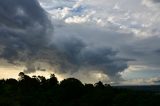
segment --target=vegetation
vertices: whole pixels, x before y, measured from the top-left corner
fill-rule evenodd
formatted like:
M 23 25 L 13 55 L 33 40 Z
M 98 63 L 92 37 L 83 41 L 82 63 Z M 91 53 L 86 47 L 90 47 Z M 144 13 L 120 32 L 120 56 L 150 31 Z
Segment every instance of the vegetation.
M 160 106 L 160 95 L 156 94 L 152 92 L 138 91 L 130 90 L 119 88 L 111 87 L 110 85 L 99 82 L 95 84 L 84 84 L 80 81 L 74 78 L 69 78 L 64 80 L 60 82 L 58 81 L 54 74 L 53 73 L 49 79 L 47 79 L 42 76 L 33 76 L 32 78 L 26 75 L 22 72 L 20 73 L 19 74 L 19 80 L 12 79 L 0 80 L 0 106 Z

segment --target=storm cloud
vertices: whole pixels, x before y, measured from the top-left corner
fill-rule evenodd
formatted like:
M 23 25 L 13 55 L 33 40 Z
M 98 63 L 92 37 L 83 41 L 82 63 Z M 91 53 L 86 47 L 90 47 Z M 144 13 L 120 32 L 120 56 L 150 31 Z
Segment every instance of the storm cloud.
M 32 60 L 34 60 L 34 58 L 39 58 L 39 54 L 37 52 L 44 48 L 47 48 L 49 44 L 49 39 L 51 35 L 53 28 L 50 21 L 49 20 L 46 12 L 40 7 L 39 3 L 35 0 L 7 0 L 3 0 L 1 1 L 0 2 L 0 38 L 1 52 L 0 54 L 1 58 L 7 59 L 8 61 L 9 62 L 14 63 L 15 61 L 28 62 Z M 11 9 L 10 5 L 11 6 L 13 7 Z
M 159 3 L 160 1 L 160 0 L 151 0 L 154 2 Z
M 83 70 L 93 71 L 97 70 L 102 71 L 111 77 L 119 75 L 118 74 L 118 72 L 120 72 L 124 71 L 124 69 L 128 68 L 128 66 L 127 62 L 132 60 L 128 59 L 117 57 L 118 51 L 115 51 L 111 49 L 113 48 L 103 47 L 96 47 L 87 45 L 86 43 L 79 39 L 75 38 L 71 38 L 62 42 L 58 45 L 59 50 L 65 58 L 66 59 L 60 62 L 62 62 L 61 70 L 75 72 L 76 69 L 76 71 Z
M 118 52 L 109 47 L 97 47 L 89 45 L 86 41 L 77 37 L 64 38 L 56 43 L 53 42 L 54 37 L 53 36 L 54 34 L 52 22 L 49 20 L 48 15 L 41 7 L 39 3 L 35 0 L 4 0 L 0 2 L 0 55 L 1 59 L 6 59 L 10 63 L 15 64 L 19 64 L 23 63 L 27 68 L 23 72 L 29 73 L 37 71 L 45 71 L 45 69 L 41 68 L 39 64 L 44 63 L 50 64 L 52 67 L 57 68 L 60 72 L 65 73 L 69 72 L 74 73 L 83 70 L 90 71 L 94 70 L 98 70 L 102 71 L 106 74 L 111 77 L 116 76 L 120 72 L 128 68 L 127 62 L 131 60 L 125 59 L 117 56 Z M 12 8 L 10 7 L 12 4 Z

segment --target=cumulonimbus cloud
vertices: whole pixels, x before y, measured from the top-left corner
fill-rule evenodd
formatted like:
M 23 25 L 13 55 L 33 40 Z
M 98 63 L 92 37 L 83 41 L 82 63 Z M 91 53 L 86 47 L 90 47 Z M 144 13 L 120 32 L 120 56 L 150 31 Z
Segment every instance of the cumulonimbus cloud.
M 107 47 L 95 47 L 89 46 L 82 40 L 78 38 L 74 38 L 66 39 L 64 38 L 63 42 L 59 42 L 56 46 L 55 44 L 50 42 L 52 38 L 53 31 L 53 27 L 48 17 L 46 12 L 40 7 L 39 3 L 35 0 L 4 0 L 0 2 L 0 57 L 4 59 L 8 60 L 8 62 L 13 63 L 18 62 L 16 61 L 23 62 L 27 67 L 26 72 L 34 72 L 40 68 L 35 66 L 34 67 L 34 63 L 38 61 L 47 63 L 54 67 L 56 67 L 62 72 L 67 72 L 69 71 L 73 73 L 77 71 L 86 69 L 91 70 L 100 70 L 109 75 L 109 76 L 113 76 L 117 75 L 117 73 L 122 71 L 128 67 L 128 59 L 121 58 L 117 56 L 118 52 L 113 50 Z M 10 7 L 12 4 L 12 8 Z
M 1 52 L 0 54 L 1 58 L 7 59 L 8 61 L 12 63 L 16 61 L 22 61 L 24 62 L 29 61 L 37 57 L 38 52 L 43 48 L 45 48 L 48 46 L 48 42 L 51 35 L 50 35 L 53 29 L 51 24 L 46 13 L 40 6 L 37 0 L 8 0 L 2 1 L 0 1 L 0 38 Z

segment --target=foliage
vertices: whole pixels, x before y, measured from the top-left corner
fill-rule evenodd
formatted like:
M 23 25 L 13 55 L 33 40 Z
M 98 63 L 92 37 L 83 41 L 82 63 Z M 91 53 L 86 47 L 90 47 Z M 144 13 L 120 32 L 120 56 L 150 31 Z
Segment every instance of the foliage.
M 108 84 L 104 84 L 100 81 L 94 84 L 84 84 L 80 81 L 77 79 L 73 78 L 69 78 L 65 79 L 60 82 L 59 82 L 54 74 L 53 73 L 49 79 L 47 79 L 42 76 L 33 76 L 32 78 L 20 71 L 19 76 L 19 80 L 12 79 L 0 80 L 0 106 L 160 106 L 160 95 L 153 92 L 139 91 L 112 87 Z

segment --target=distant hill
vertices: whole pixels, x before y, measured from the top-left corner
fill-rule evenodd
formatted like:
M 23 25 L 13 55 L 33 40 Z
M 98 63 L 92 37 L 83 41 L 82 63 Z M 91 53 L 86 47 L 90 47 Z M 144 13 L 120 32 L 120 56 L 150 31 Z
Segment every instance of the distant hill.
M 113 86 L 116 88 L 120 88 L 134 90 L 145 91 L 158 92 L 160 93 L 160 85 L 140 85 L 136 86 L 138 85 L 135 85 L 131 86 Z

